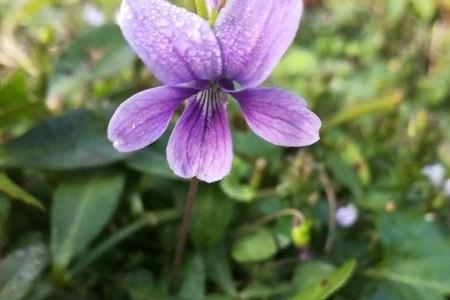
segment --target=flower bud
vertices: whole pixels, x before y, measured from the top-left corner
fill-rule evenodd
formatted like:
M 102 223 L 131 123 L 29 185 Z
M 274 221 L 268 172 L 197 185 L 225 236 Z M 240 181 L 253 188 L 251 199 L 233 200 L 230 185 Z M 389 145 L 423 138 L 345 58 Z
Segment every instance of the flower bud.
M 348 228 L 354 225 L 358 218 L 359 213 L 357 207 L 353 204 L 351 203 L 347 205 L 339 208 L 336 212 L 336 220 L 338 225 L 344 228 Z
M 293 227 L 291 233 L 292 240 L 295 246 L 301 248 L 308 247 L 310 243 L 311 236 L 312 222 L 308 220 L 298 225 Z

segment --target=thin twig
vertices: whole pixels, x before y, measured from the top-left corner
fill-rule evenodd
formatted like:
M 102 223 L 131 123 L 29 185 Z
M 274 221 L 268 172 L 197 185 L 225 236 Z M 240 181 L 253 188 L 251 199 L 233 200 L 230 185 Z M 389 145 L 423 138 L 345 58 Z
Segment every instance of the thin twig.
M 198 179 L 194 178 L 190 181 L 189 191 L 186 200 L 185 209 L 182 222 L 179 231 L 173 264 L 170 283 L 171 289 L 174 289 L 177 284 L 180 268 L 184 252 L 188 234 L 189 230 L 191 217 L 198 188 Z
M 335 191 L 331 182 L 326 172 L 322 167 L 319 171 L 320 172 L 319 177 L 324 189 L 328 203 L 329 207 L 329 221 L 328 232 L 324 249 L 325 252 L 328 253 L 331 251 L 334 243 L 336 228 L 336 221 L 335 216 L 337 207 L 336 206 L 336 196 Z

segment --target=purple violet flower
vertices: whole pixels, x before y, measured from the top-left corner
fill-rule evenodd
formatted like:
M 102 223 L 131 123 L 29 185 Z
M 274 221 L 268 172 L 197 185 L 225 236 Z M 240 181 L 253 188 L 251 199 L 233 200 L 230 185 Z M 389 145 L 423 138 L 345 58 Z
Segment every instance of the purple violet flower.
M 229 94 L 239 103 L 247 123 L 252 130 L 263 139 L 276 145 L 294 147 L 311 145 L 319 140 L 320 119 L 308 109 L 305 101 L 287 91 L 276 88 L 264 88 L 258 87 L 270 74 L 295 37 L 302 14 L 303 5 L 301 0 L 228 0 L 221 11 L 213 28 L 202 17 L 162 0 L 123 0 L 119 16 L 119 24 L 126 39 L 136 53 L 153 73 L 165 86 L 149 89 L 136 94 L 120 105 L 109 123 L 108 136 L 117 150 L 125 152 L 139 150 L 156 141 L 164 132 L 179 105 L 187 98 L 187 105 L 172 133 L 167 148 L 167 157 L 170 168 L 179 176 L 185 178 L 195 177 L 206 182 L 218 181 L 230 172 L 233 154 L 231 133 L 227 117 L 227 100 Z M 239 83 L 239 90 L 234 88 L 235 83 Z

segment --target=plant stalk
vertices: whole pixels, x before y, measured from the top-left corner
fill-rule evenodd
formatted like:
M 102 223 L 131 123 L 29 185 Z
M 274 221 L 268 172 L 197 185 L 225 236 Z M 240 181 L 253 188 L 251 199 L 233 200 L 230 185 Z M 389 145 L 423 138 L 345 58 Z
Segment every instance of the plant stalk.
M 177 285 L 180 268 L 184 253 L 190 225 L 191 218 L 196 197 L 199 183 L 198 179 L 193 178 L 190 183 L 188 194 L 186 200 L 185 209 L 181 225 L 179 229 L 177 244 L 174 257 L 170 283 L 171 289 L 174 289 Z

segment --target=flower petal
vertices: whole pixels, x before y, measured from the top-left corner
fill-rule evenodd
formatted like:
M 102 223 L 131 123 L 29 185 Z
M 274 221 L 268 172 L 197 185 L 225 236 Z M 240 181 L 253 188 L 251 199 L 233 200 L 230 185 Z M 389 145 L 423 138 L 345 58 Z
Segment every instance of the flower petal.
M 129 152 L 141 149 L 157 140 L 165 131 L 174 113 L 181 102 L 198 91 L 194 89 L 163 87 L 159 87 L 140 92 L 134 95 L 118 107 L 111 120 L 108 127 L 108 138 L 113 142 L 116 149 L 123 152 Z
M 292 42 L 297 32 L 303 8 L 303 2 L 299 0 L 229 0 L 221 12 L 216 23 L 216 35 L 222 50 L 224 73 L 228 79 L 233 79 L 239 82 L 243 88 L 255 87 L 262 83 L 270 74 L 275 66 Z
M 118 20 L 123 34 L 133 49 L 158 79 L 168 85 L 175 85 L 196 80 L 209 80 L 216 79 L 222 73 L 222 65 L 220 48 L 213 31 L 204 19 L 182 8 L 175 6 L 164 0 L 123 0 Z
M 270 143 L 277 145 L 291 147 L 297 147 L 306 146 L 314 143 L 319 140 L 319 130 L 321 126 L 321 121 L 315 114 L 308 109 L 305 101 L 285 90 L 272 88 L 260 88 L 258 89 L 250 89 L 239 92 L 231 92 L 230 94 L 238 100 L 243 111 L 246 120 L 250 128 L 258 135 Z
M 211 97 L 207 90 L 192 98 L 177 124 L 170 138 L 167 149 L 167 156 L 170 168 L 179 176 L 185 178 L 189 178 L 196 177 L 201 180 L 207 182 L 212 182 L 220 180 L 230 172 L 232 160 L 232 143 L 231 134 L 227 118 L 226 106 L 225 102 L 226 96 L 219 91 Z

